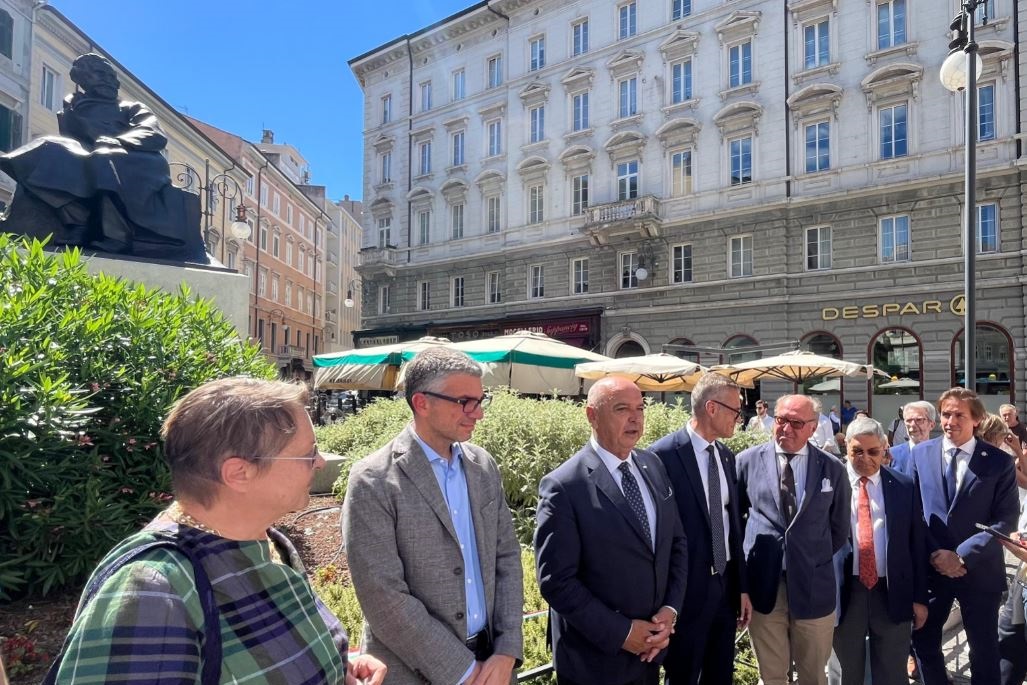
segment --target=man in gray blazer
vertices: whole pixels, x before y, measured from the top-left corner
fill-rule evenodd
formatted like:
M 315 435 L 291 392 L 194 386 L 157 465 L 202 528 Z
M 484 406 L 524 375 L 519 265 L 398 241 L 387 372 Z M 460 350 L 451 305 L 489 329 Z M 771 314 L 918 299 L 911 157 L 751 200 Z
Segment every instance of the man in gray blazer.
M 505 685 L 514 682 L 514 670 L 522 658 L 522 573 L 519 547 L 495 462 L 486 451 L 467 442 L 489 399 L 481 387 L 482 368 L 465 355 L 442 347 L 421 351 L 406 369 L 406 398 L 413 411 L 413 422 L 386 446 L 356 463 L 351 470 L 343 511 L 343 534 L 349 570 L 365 619 L 363 648 L 388 665 L 390 685 Z

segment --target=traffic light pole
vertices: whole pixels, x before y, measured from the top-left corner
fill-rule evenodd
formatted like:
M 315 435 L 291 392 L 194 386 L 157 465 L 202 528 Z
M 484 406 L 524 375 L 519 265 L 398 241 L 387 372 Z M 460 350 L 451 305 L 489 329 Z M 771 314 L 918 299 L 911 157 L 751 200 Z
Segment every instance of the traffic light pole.
M 977 225 L 976 216 L 976 156 L 978 100 L 977 85 L 977 54 L 978 46 L 975 41 L 974 13 L 980 0 L 968 0 L 963 6 L 967 36 L 967 43 L 965 47 L 967 75 L 965 129 L 965 195 L 964 218 L 965 243 L 964 284 L 965 302 L 964 325 L 964 387 L 976 392 L 976 273 Z

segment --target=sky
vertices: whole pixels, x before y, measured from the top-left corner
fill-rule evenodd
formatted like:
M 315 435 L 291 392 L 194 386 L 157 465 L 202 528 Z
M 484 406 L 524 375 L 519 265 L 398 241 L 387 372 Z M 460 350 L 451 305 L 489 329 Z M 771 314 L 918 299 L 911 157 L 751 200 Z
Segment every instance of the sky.
M 258 143 L 263 128 L 274 130 L 276 143 L 288 143 L 297 148 L 310 164 L 312 183 L 326 186 L 330 199 L 362 199 L 363 94 L 346 61 L 407 33 L 412 33 L 478 2 L 473 0 L 229 0 L 49 0 L 52 5 L 156 93 L 184 113 Z

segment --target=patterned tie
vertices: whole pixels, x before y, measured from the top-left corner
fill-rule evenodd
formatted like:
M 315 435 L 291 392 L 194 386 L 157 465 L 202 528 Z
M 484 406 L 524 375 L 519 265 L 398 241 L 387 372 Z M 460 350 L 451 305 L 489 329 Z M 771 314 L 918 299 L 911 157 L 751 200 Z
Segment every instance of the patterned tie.
M 620 464 L 619 469 L 622 473 L 622 488 L 625 496 L 631 508 L 639 520 L 645 533 L 647 539 L 652 543 L 652 537 L 647 515 L 641 493 L 637 482 L 630 470 L 630 465 L 626 460 Z
M 945 483 L 947 504 L 950 508 L 956 496 L 957 490 L 957 477 L 956 473 L 957 461 L 957 456 L 960 451 L 958 448 L 950 448 L 949 451 L 950 458 L 948 466 L 945 473 Z
M 867 589 L 871 589 L 877 584 L 879 577 L 876 568 L 876 561 L 873 526 L 869 496 L 867 489 L 868 477 L 860 477 L 860 488 L 857 511 L 857 524 L 859 559 L 859 580 Z
M 708 465 L 709 513 L 711 529 L 711 541 L 714 572 L 722 575 L 726 567 L 727 558 L 723 524 L 723 504 L 722 500 L 720 476 L 717 466 L 717 458 L 715 449 L 713 444 L 708 444 L 707 451 L 709 456 Z
M 786 525 L 790 525 L 797 511 L 797 501 L 795 480 L 791 462 L 796 454 L 783 454 L 786 462 L 782 470 L 781 479 L 779 486 L 780 492 L 780 496 L 781 510 L 785 517 Z

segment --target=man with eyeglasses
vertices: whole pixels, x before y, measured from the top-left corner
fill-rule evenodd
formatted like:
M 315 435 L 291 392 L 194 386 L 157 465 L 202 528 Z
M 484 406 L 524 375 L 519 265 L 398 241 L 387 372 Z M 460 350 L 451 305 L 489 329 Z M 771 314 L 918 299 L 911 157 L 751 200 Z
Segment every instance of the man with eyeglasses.
M 937 420 L 937 413 L 934 407 L 930 402 L 922 401 L 914 401 L 904 405 L 902 409 L 903 422 L 908 439 L 892 446 L 890 450 L 891 460 L 891 468 L 908 476 L 913 477 L 913 465 L 911 454 L 914 447 L 918 444 L 928 440 Z
M 503 685 L 515 682 L 514 669 L 522 659 L 522 576 L 520 552 L 496 463 L 486 451 L 467 442 L 490 399 L 482 388 L 482 367 L 461 352 L 438 346 L 419 352 L 405 370 L 405 396 L 413 412 L 413 422 L 383 448 L 357 462 L 351 470 L 343 510 L 343 536 L 351 578 L 365 618 L 364 649 L 388 665 L 390 685 L 442 684 Z
M 850 487 L 841 461 L 809 443 L 820 419 L 809 396 L 788 395 L 777 400 L 772 441 L 742 451 L 737 458 L 740 505 L 746 524 L 743 548 L 753 610 L 750 635 L 764 685 L 786 685 L 793 662 L 803 685 L 826 685 L 826 666 L 832 649 L 836 604 L 836 575 L 830 559 L 847 542 L 850 526 Z

